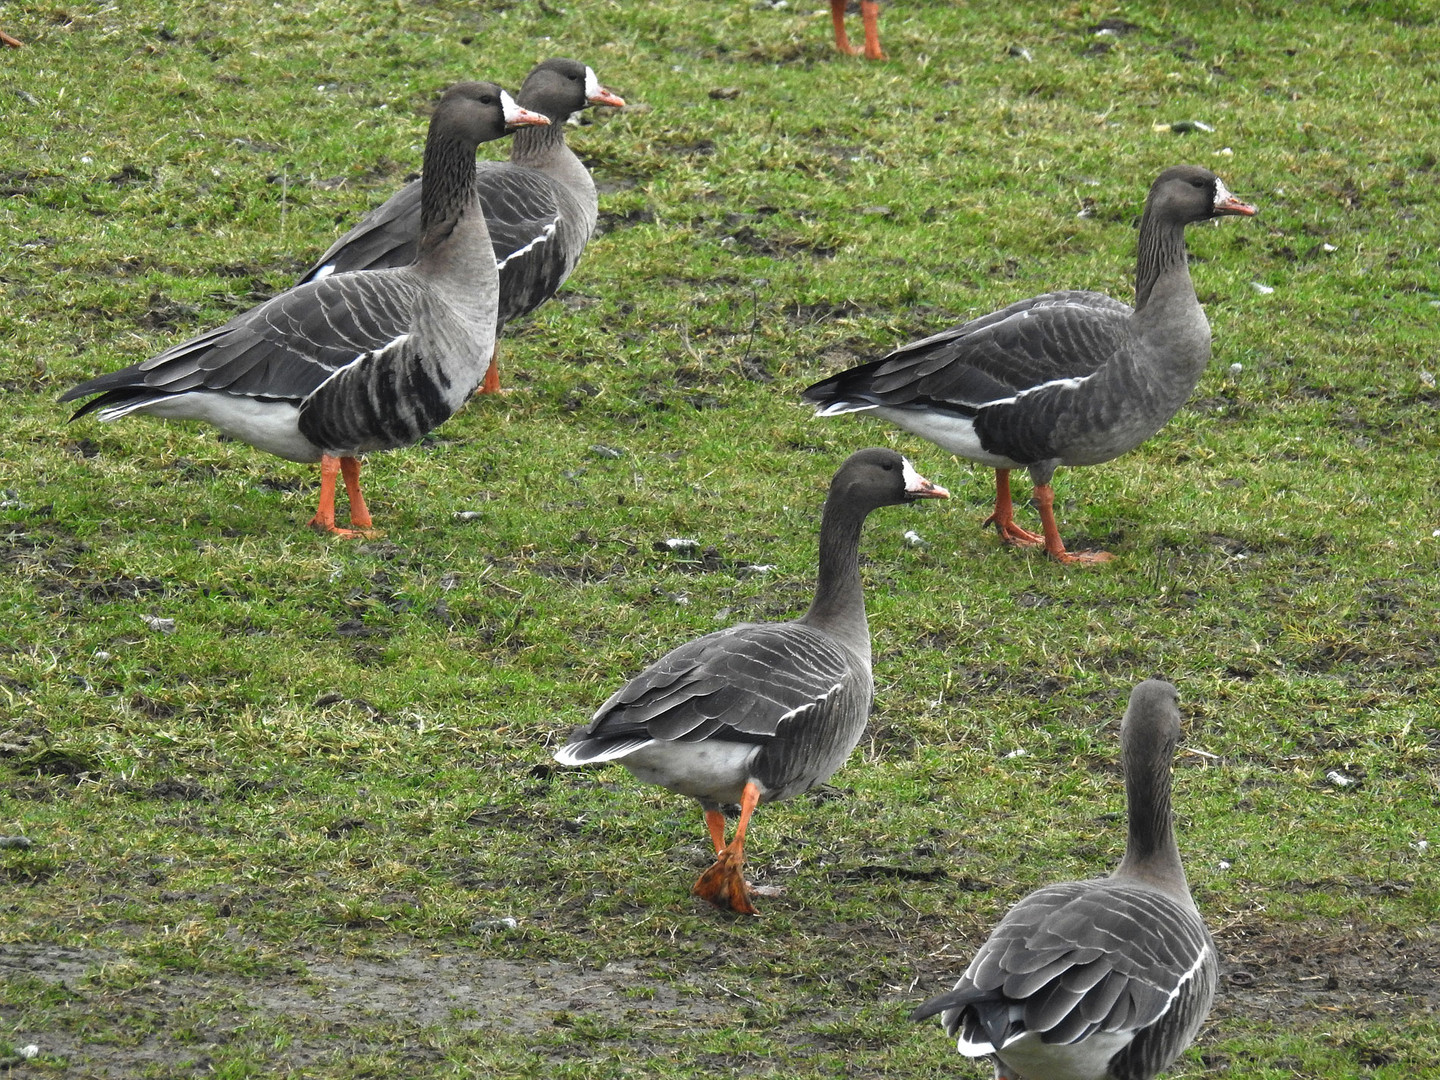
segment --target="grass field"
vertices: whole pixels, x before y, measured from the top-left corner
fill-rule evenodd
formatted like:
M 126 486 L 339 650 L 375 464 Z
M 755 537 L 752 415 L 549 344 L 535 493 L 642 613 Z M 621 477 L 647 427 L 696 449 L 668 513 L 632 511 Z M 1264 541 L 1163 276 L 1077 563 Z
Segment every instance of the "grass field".
M 1116 733 L 1129 687 L 1154 674 L 1179 684 L 1188 733 L 1175 778 L 1180 846 L 1226 965 L 1212 1022 L 1170 1075 L 1412 1079 L 1440 1060 L 1440 734 L 1436 634 L 1440 597 L 1440 272 L 1440 17 L 1427 2 L 977 4 L 897 0 L 882 11 L 883 63 L 834 55 L 825 14 L 743 0 L 615 2 L 16 2 L 0 9 L 0 28 L 27 43 L 0 56 L 0 387 L 0 837 L 0 885 L 0 1068 L 25 1077 L 980 1077 L 934 1026 L 908 1023 L 909 1008 L 954 980 L 998 914 L 1039 883 L 1108 872 L 1124 841 Z M 569 133 L 601 185 L 602 230 L 561 295 L 506 336 L 506 396 L 476 401 L 418 446 L 371 459 L 366 489 L 384 539 L 354 544 L 311 534 L 315 473 L 182 424 L 76 422 L 55 398 L 79 379 L 142 359 L 285 288 L 337 234 L 417 169 L 428 106 L 447 82 L 478 76 L 516 87 L 533 62 L 555 54 L 581 58 L 630 103 Z M 1115 552 L 1107 566 L 1065 569 L 983 531 L 993 476 L 874 421 L 811 419 L 796 397 L 808 382 L 905 341 L 1055 286 L 1130 295 L 1137 216 L 1153 175 L 1180 161 L 1212 166 L 1261 216 L 1189 230 L 1194 278 L 1214 331 L 1214 362 L 1190 403 L 1156 438 L 1122 460 L 1056 477 L 1065 540 Z M 549 751 L 627 675 L 678 642 L 734 621 L 797 614 L 808 598 L 824 484 L 853 448 L 893 444 L 955 496 L 947 504 L 877 511 L 863 540 L 878 701 L 866 741 L 827 788 L 757 814 L 749 845 L 751 880 L 787 888 L 746 922 L 709 910 L 687 892 L 709 856 L 697 808 L 610 770 L 553 769 Z

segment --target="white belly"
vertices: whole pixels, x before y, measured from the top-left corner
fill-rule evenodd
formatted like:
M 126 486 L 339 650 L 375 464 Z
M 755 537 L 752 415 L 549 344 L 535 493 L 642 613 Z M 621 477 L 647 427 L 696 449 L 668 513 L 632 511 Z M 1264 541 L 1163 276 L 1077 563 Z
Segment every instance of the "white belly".
M 258 401 L 252 398 L 214 392 L 187 392 L 173 395 L 136 406 L 125 406 L 102 410 L 99 419 L 110 422 L 134 411 L 167 419 L 196 420 L 210 424 L 226 434 L 266 452 L 295 462 L 317 462 L 322 452 L 300 433 L 298 426 L 299 406 L 285 401 Z
M 903 429 L 917 435 L 958 456 L 996 469 L 1018 469 L 1024 466 L 1007 458 L 985 451 L 982 447 L 971 419 L 946 413 L 917 410 L 877 407 L 866 411 Z
M 1108 1064 L 1112 1057 L 1132 1041 L 1135 1032 L 1117 1033 L 1097 1032 L 1077 1044 L 1061 1045 L 1044 1044 L 1037 1034 L 1027 1033 L 1010 1042 L 998 1055 L 1008 1070 L 1024 1080 L 1106 1080 Z
M 691 743 L 656 740 L 621 758 L 620 762 L 638 779 L 696 799 L 707 805 L 738 804 L 746 782 L 750 779 L 750 764 L 760 748 L 754 744 L 712 740 Z

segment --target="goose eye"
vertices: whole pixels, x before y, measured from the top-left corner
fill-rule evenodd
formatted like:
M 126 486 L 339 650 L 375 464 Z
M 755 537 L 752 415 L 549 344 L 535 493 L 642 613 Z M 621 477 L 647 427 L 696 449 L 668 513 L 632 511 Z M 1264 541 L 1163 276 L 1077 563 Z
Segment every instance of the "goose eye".
M 481 103 L 486 105 L 493 104 L 495 101 L 494 96 L 488 95 L 482 95 L 479 99 Z

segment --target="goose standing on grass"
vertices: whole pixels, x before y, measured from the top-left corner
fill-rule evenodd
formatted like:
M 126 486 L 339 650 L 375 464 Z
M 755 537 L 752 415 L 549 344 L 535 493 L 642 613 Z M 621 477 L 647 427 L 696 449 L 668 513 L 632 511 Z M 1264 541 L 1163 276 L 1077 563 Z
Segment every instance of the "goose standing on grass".
M 479 383 L 494 342 L 498 285 L 489 237 L 475 187 L 475 153 L 478 143 L 502 137 L 510 127 L 548 124 L 546 117 L 523 110 L 496 84 L 468 82 L 447 89 L 431 118 L 426 146 L 421 241 L 411 266 L 368 273 L 338 274 L 291 289 L 213 330 L 141 363 L 82 383 L 63 394 L 61 401 L 94 395 L 71 419 L 96 411 L 103 422 L 138 412 L 165 418 L 206 421 L 234 438 L 294 462 L 321 462 L 321 492 L 312 526 L 345 537 L 371 535 L 372 522 L 359 487 L 360 454 L 412 444 L 457 411 Z M 336 526 L 334 503 L 336 474 L 344 474 L 353 530 Z
M 1218 176 L 1202 167 L 1178 166 L 1163 171 L 1151 186 L 1140 225 L 1135 308 L 1096 292 L 1066 291 L 1043 294 L 902 347 L 880 359 L 839 373 L 807 388 L 802 395 L 823 416 L 865 411 L 932 441 L 946 451 L 996 469 L 996 508 L 985 524 L 994 524 L 1004 542 L 1022 546 L 1041 545 L 1060 562 L 1098 562 L 1112 558 L 1107 552 L 1067 553 L 1055 519 L 1051 481 L 1057 467 L 1101 464 L 1135 448 L 1166 424 L 1190 396 L 1210 358 L 1210 331 L 1188 271 L 1184 226 L 1224 215 L 1254 215 L 1257 209 L 1232 195 Z M 1028 468 L 1044 534 L 1038 536 L 1015 523 L 1009 483 L 1010 469 Z
M 1180 734 L 1176 689 L 1166 681 L 1150 680 L 1135 686 L 1120 730 L 1129 824 L 1125 851 L 1120 865 L 1109 878 L 1047 886 L 1029 895 L 1006 914 L 953 989 L 922 1004 L 912 1016 L 916 1021 L 937 1014 L 961 1053 L 970 1057 L 992 1056 L 997 1080 L 1148 1080 L 1175 1060 L 1191 1043 L 1209 1012 L 1216 990 L 1218 967 L 1215 946 L 1192 899 L 1172 829 L 1171 764 Z
M 515 134 L 508 162 L 480 162 L 476 174 L 481 204 L 493 243 L 500 281 L 497 340 L 481 393 L 499 392 L 498 335 L 505 325 L 551 298 L 576 266 L 598 220 L 598 198 L 591 174 L 565 142 L 565 121 L 588 104 L 624 107 L 624 100 L 601 85 L 592 68 L 573 60 L 558 58 L 544 61 L 530 72 L 516 97 L 522 107 L 550 118 L 549 126 L 526 129 Z M 300 280 L 310 281 L 332 273 L 407 265 L 413 261 L 420 232 L 421 180 L 409 183 L 340 238 Z
M 699 638 L 668 653 L 613 694 L 554 756 L 563 765 L 584 765 L 619 760 L 639 779 L 700 801 L 717 859 L 695 884 L 693 892 L 719 908 L 755 914 L 743 873 L 745 833 L 755 806 L 796 796 L 825 781 L 843 764 L 864 730 L 873 696 L 870 639 L 857 560 L 861 526 L 872 509 L 929 498 L 946 498 L 948 492 L 920 476 L 907 459 L 888 449 L 871 448 L 854 453 L 834 475 L 823 510 L 819 544 L 819 573 L 813 601 L 804 616 L 787 622 L 742 624 Z M 726 845 L 724 806 L 740 806 L 734 838 Z

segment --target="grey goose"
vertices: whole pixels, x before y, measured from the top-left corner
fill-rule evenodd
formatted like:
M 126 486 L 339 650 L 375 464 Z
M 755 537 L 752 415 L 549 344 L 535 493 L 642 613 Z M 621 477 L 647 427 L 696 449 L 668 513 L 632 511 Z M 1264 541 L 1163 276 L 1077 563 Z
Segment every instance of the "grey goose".
M 553 296 L 577 265 L 598 221 L 598 198 L 591 174 L 565 142 L 565 121 L 588 104 L 624 107 L 624 100 L 601 85 L 593 69 L 577 61 L 555 57 L 533 68 L 516 96 L 521 107 L 549 117 L 550 125 L 516 133 L 508 162 L 479 162 L 477 176 L 481 204 L 492 237 L 500 283 L 497 331 Z M 406 265 L 413 260 L 420 231 L 421 182 L 410 182 L 339 238 L 300 280 L 311 281 L 331 273 Z M 499 391 L 498 343 L 480 392 L 491 393 Z
M 994 929 L 952 991 L 928 1000 L 912 1014 L 916 1021 L 940 1013 L 944 1028 L 967 1057 L 991 1056 L 997 1080 L 1148 1080 L 1176 1059 L 1190 1045 L 1211 1008 L 1218 977 L 1217 951 L 1191 896 L 1172 828 L 1171 765 L 1182 728 L 1173 684 L 1149 679 L 1134 687 L 1120 731 L 1129 823 L 1125 851 L 1119 866 L 1108 878 L 1044 886 L 1017 903 Z
M 210 423 L 228 435 L 293 462 L 321 462 L 321 492 L 312 526 L 346 537 L 368 535 L 373 524 L 359 487 L 360 454 L 412 444 L 457 411 L 479 383 L 495 337 L 498 281 L 484 216 L 479 211 L 475 180 L 475 152 L 479 143 L 502 137 L 511 126 L 548 124 L 546 117 L 525 111 L 494 83 L 465 82 L 445 91 L 430 121 L 425 153 L 427 179 L 422 198 L 423 234 L 412 265 L 369 273 L 337 274 L 287 290 L 221 326 L 140 363 L 83 382 L 62 395 L 62 401 L 95 395 L 71 419 L 96 411 L 104 422 L 135 413 Z M 351 530 L 336 526 L 334 504 L 336 474 L 343 474 L 350 502 Z
M 1140 225 L 1134 309 L 1101 293 L 1063 290 L 1037 296 L 899 348 L 880 359 L 846 370 L 808 387 L 801 395 L 823 416 L 865 411 L 933 442 L 947 451 L 997 470 L 995 510 L 984 524 L 994 524 L 1005 543 L 1043 547 L 1061 563 L 1109 560 L 1108 552 L 1067 553 L 1055 521 L 1051 480 L 1057 467 L 1101 464 L 1133 449 L 1163 427 L 1188 399 L 1211 357 L 1210 331 L 1188 271 L 1184 226 L 1224 215 L 1254 215 L 1257 209 L 1232 195 L 1218 176 L 1202 167 L 1178 166 L 1163 171 L 1150 188 Z M 1035 534 L 1015 523 L 1008 473 L 1023 466 L 1030 474 L 1044 535 Z
M 794 797 L 825 781 L 843 764 L 863 732 L 873 695 L 870 640 L 858 564 L 860 528 L 872 509 L 948 494 L 922 477 L 904 457 L 887 449 L 871 448 L 852 454 L 833 476 L 822 514 L 817 586 L 806 614 L 786 622 L 741 624 L 696 639 L 669 652 L 617 690 L 554 756 L 561 764 L 575 766 L 619 760 L 638 779 L 696 799 L 702 807 L 717 861 L 697 880 L 693 893 L 721 908 L 754 915 L 751 891 L 743 877 L 744 841 L 750 817 L 758 804 Z M 727 846 L 724 806 L 740 805 L 737 829 Z

